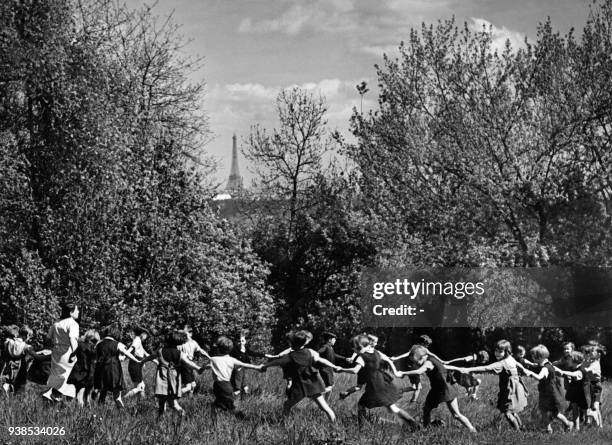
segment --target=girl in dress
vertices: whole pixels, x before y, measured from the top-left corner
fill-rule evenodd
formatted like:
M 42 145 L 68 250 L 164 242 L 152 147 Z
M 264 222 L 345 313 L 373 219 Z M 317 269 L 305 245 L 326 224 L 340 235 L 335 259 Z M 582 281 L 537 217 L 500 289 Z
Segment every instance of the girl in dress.
M 182 397 L 181 367 L 187 367 L 201 373 L 205 368 L 199 366 L 190 360 L 184 352 L 179 351 L 178 346 L 184 344 L 187 340 L 187 334 L 183 331 L 174 331 L 167 336 L 165 346 L 158 350 L 156 354 L 152 354 L 143 359 L 143 363 L 148 361 L 157 360 L 157 370 L 155 378 L 155 394 L 158 400 L 158 418 L 162 417 L 168 404 L 174 410 L 182 416 L 184 412 L 177 400 Z
M 145 385 L 142 372 L 143 366 L 142 360 L 149 356 L 149 354 L 144 348 L 143 344 L 149 336 L 149 331 L 141 327 L 135 327 L 131 330 L 132 338 L 132 343 L 128 349 L 137 359 L 142 361 L 140 363 L 132 361 L 128 362 L 128 373 L 134 386 L 124 397 L 128 398 L 140 393 L 143 398 L 145 395 Z
M 94 374 L 94 386 L 99 392 L 98 402 L 104 404 L 108 392 L 112 392 L 115 403 L 118 408 L 123 408 L 123 402 L 121 398 L 121 391 L 125 389 L 122 366 L 119 357 L 121 354 L 133 361 L 138 362 L 140 361 L 129 352 L 125 345 L 117 340 L 121 335 L 121 331 L 117 325 L 111 325 L 103 331 L 104 338 L 95 346 L 96 355 L 97 359 Z
M 484 366 L 479 366 L 467 368 L 458 368 L 453 366 L 447 365 L 447 369 L 452 370 L 458 370 L 463 373 L 483 373 L 492 372 L 499 375 L 499 391 L 497 403 L 497 407 L 514 429 L 518 430 L 522 427 L 522 423 L 519 414 L 527 405 L 526 392 L 525 388 L 518 374 L 519 370 L 526 372 L 522 365 L 513 358 L 512 353 L 511 344 L 506 340 L 501 340 L 496 343 L 494 354 L 497 362 Z
M 95 346 L 100 340 L 100 336 L 98 332 L 94 330 L 88 330 L 79 341 L 77 349 L 75 352 L 76 362 L 71 372 L 68 383 L 75 385 L 77 400 L 80 406 L 84 406 L 85 402 L 89 403 L 89 397 L 94 385 L 94 374 L 96 363 L 96 355 Z
M 365 373 L 357 373 L 357 380 L 356 385 L 350 387 L 346 390 L 339 393 L 339 398 L 343 400 L 352 394 L 359 391 L 364 387 L 365 383 L 364 377 Z M 365 333 L 361 334 L 367 337 L 369 343 L 367 348 L 375 350 L 378 343 L 378 337 L 374 335 Z M 359 357 L 359 353 L 354 351 L 350 358 L 346 360 L 349 364 L 355 364 L 356 359 Z
M 47 384 L 51 389 L 43 394 L 43 397 L 52 401 L 59 401 L 63 396 L 74 397 L 75 395 L 74 386 L 66 383 L 76 362 L 76 358 L 73 355 L 78 346 L 79 332 L 79 326 L 76 321 L 79 315 L 79 308 L 74 302 L 64 302 L 61 307 L 61 320 L 53 325 L 49 330 L 47 336 L 53 344 L 50 373 Z
M 528 370 L 525 371 L 527 375 L 539 380 L 538 386 L 539 398 L 538 406 L 542 416 L 542 421 L 547 431 L 552 433 L 552 421 L 556 419 L 560 420 L 568 430 L 572 429 L 573 425 L 561 412 L 563 397 L 560 379 L 557 378 L 554 367 L 549 360 L 549 352 L 546 346 L 540 344 L 531 349 L 530 353 L 535 363 L 541 368 L 538 374 Z
M 395 404 L 401 397 L 401 392 L 393 383 L 393 377 L 387 373 L 381 370 L 381 363 L 385 362 L 396 376 L 402 376 L 397 371 L 392 361 L 386 356 L 370 346 L 370 340 L 364 335 L 358 335 L 352 339 L 352 347 L 357 356 L 355 360 L 355 367 L 342 369 L 342 371 L 357 374 L 365 387 L 364 392 L 358 403 L 358 421 L 361 428 L 368 409 L 380 407 L 385 407 L 413 429 L 417 426 L 415 419 L 407 412 Z
M 565 385 L 566 389 L 565 398 L 570 404 L 569 408 L 572 414 L 571 419 L 573 426 L 576 431 L 580 431 L 580 425 L 581 419 L 585 418 L 587 410 L 590 406 L 590 383 L 586 369 L 586 365 L 584 361 L 584 356 L 581 352 L 575 351 L 571 351 L 571 369 L 566 370 L 555 367 L 555 371 L 562 375 L 566 378 Z
M 283 411 L 283 415 L 288 415 L 292 407 L 299 403 L 302 399 L 307 398 L 313 399 L 320 409 L 324 411 L 333 423 L 336 419 L 335 413 L 329 406 L 324 398 L 325 386 L 315 366 L 318 363 L 331 368 L 338 372 L 341 368 L 320 357 L 317 352 L 305 347 L 313 336 L 307 331 L 299 331 L 292 336 L 291 341 L 291 352 L 279 358 L 270 361 L 263 365 L 262 370 L 272 367 L 282 367 L 287 376 L 291 379 L 291 385 L 287 390 L 287 399 L 284 404 Z
M 423 413 L 423 425 L 428 426 L 431 422 L 431 411 L 436 408 L 439 404 L 444 402 L 455 419 L 459 421 L 472 432 L 477 432 L 469 420 L 459 410 L 457 399 L 458 394 L 455 386 L 449 383 L 449 378 L 447 369 L 441 360 L 429 354 L 428 350 L 423 346 L 416 346 L 413 350 L 412 354 L 410 358 L 414 364 L 418 366 L 418 369 L 400 373 L 401 376 L 408 375 L 419 375 L 426 374 L 430 382 L 430 390 L 427 395 L 424 406 Z

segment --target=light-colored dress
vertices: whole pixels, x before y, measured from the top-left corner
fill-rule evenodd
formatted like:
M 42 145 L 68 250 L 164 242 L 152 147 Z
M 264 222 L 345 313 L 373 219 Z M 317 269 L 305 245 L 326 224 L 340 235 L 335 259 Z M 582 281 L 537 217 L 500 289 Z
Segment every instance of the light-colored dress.
M 79 325 L 71 316 L 54 324 L 50 329 L 47 336 L 53 343 L 53 347 L 51 357 L 51 367 L 47 385 L 65 395 L 70 397 L 74 397 L 75 390 L 74 386 L 67 383 L 69 377 L 76 360 L 70 362 L 70 355 L 74 352 L 72 348 L 72 344 L 77 345 L 79 336 Z

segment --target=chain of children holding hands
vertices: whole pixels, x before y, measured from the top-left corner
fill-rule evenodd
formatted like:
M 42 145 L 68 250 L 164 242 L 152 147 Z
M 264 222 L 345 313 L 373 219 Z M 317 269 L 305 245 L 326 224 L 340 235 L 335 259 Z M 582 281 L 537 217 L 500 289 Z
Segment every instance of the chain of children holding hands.
M 62 319 L 51 327 L 47 335 L 48 349 L 37 352 L 28 344 L 33 332 L 27 327 L 9 326 L 2 350 L 1 374 L 5 381 L 3 387 L 7 394 L 23 392 L 27 380 L 50 387 L 42 396 L 52 402 L 75 396 L 81 406 L 96 395 L 101 404 L 111 392 L 117 407 L 123 407 L 122 396 L 125 387 L 121 362 L 122 356 L 129 358 L 128 372 L 135 386 L 123 396 L 145 395 L 142 369 L 145 362 L 153 361 L 157 367 L 154 392 L 158 400 L 158 415 L 163 415 L 167 405 L 182 415 L 178 399 L 195 389 L 195 373 L 210 367 L 213 375 L 214 408 L 235 413 L 234 396 L 250 392 L 243 370 L 251 369 L 263 372 L 272 367 L 280 367 L 287 383 L 284 415 L 304 398 L 311 398 L 333 422 L 337 417 L 327 401 L 334 382 L 334 371 L 357 374 L 357 385 L 340 393 L 341 400 L 363 389 L 357 406 L 360 427 L 369 408 L 385 407 L 413 430 L 418 427 L 415 419 L 396 404 L 403 394 L 392 380 L 408 376 L 413 384 L 406 390 L 414 392 L 412 401 L 416 401 L 421 388 L 420 377 L 425 373 L 430 380 L 430 390 L 426 397 L 422 419 L 424 426 L 432 424 L 430 413 L 444 401 L 454 418 L 471 431 L 476 431 L 469 419 L 461 413 L 458 404 L 457 383 L 465 388 L 472 399 L 476 399 L 480 380 L 471 375 L 475 373 L 496 373 L 499 377 L 499 392 L 497 406 L 515 430 L 523 428 L 519 414 L 527 405 L 527 391 L 520 376 L 528 376 L 538 380 L 539 404 L 545 430 L 552 431 L 551 423 L 557 419 L 569 430 L 579 430 L 582 421 L 602 427 L 600 405 L 602 388 L 600 358 L 606 348 L 595 342 L 590 342 L 578 353 L 571 342 L 564 345 L 564 357 L 553 363 L 549 362 L 549 350 L 542 344 L 531 349 L 533 363 L 525 358 L 525 348 L 518 346 L 514 356 L 509 341 L 499 340 L 495 347 L 495 363 L 464 368 L 450 365 L 455 362 L 487 363 L 490 357 L 486 351 L 444 362 L 429 350 L 431 339 L 425 335 L 405 354 L 391 358 L 376 349 L 377 339 L 374 335 L 357 335 L 352 339 L 353 357 L 346 358 L 334 353 L 335 335 L 324 333 L 325 345 L 317 352 L 307 347 L 313 336 L 307 331 L 299 331 L 289 336 L 289 348 L 277 355 L 257 353 L 247 348 L 244 334 L 237 348 L 228 337 L 217 338 L 215 355 L 210 355 L 192 339 L 190 327 L 168 334 L 164 346 L 151 355 L 142 346 L 149 332 L 141 328 L 132 328 L 133 340 L 129 348 L 119 341 L 122 333 L 115 324 L 103 330 L 103 338 L 94 330 L 89 330 L 79 339 L 78 308 L 73 302 L 62 305 Z M 413 368 L 408 371 L 398 371 L 393 362 L 408 356 Z M 265 357 L 271 360 L 261 365 L 250 364 L 250 357 Z M 193 361 L 198 352 L 210 361 L 205 367 Z M 570 403 L 567 410 L 563 410 L 564 398 Z

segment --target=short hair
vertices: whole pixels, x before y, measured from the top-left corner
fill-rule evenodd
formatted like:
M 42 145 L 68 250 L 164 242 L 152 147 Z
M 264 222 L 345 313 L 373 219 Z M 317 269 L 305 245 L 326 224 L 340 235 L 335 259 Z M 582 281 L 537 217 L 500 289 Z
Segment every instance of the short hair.
M 324 332 L 322 335 L 323 340 L 327 342 L 328 341 L 333 338 L 337 338 L 337 337 L 334 333 L 330 332 Z
M 70 317 L 72 312 L 77 308 L 77 304 L 73 301 L 63 301 L 60 306 L 61 310 L 61 318 L 62 320 Z
M 431 346 L 433 342 L 430 336 L 423 334 L 425 335 L 420 335 L 417 340 L 417 344 L 424 346 L 427 348 Z
M 223 336 L 222 336 L 217 339 L 216 343 L 217 349 L 220 354 L 226 354 L 230 353 L 233 349 L 233 344 L 232 340 L 227 337 Z
M 134 326 L 132 329 L 135 335 L 139 336 L 143 334 L 150 335 L 150 334 L 149 330 L 143 327 L 139 326 Z
M 374 343 L 378 343 L 379 339 L 376 335 L 370 334 L 366 334 L 366 335 L 370 342 L 370 344 Z
M 169 347 L 176 347 L 183 344 L 187 342 L 188 338 L 186 333 L 184 331 L 174 330 L 167 335 L 166 341 L 166 345 Z
M 595 350 L 599 356 L 606 355 L 606 347 L 600 343 L 594 340 L 589 340 L 587 343 L 588 346 L 592 346 Z
M 576 367 L 580 366 L 584 361 L 585 359 L 584 354 L 578 351 L 572 351 L 571 355 L 571 359 L 575 366 Z
M 33 334 L 33 330 L 27 325 L 23 325 L 19 330 L 19 336 L 24 339 L 25 339 L 32 336 Z
M 567 342 L 562 343 L 562 347 L 565 348 L 567 346 L 569 346 L 573 349 L 571 350 L 575 350 L 575 344 L 572 342 L 569 341 Z
M 17 325 L 9 325 L 3 327 L 3 331 L 2 333 L 4 337 L 11 338 L 15 338 L 19 336 L 19 329 Z
M 525 346 L 519 345 L 517 347 L 516 345 L 516 350 L 517 354 L 525 354 L 526 352 Z
M 487 351 L 485 350 L 481 350 L 476 353 L 476 361 L 481 364 L 487 363 L 489 360 L 489 355 Z
M 416 345 L 411 348 L 409 355 L 410 360 L 416 363 L 423 357 L 428 355 L 428 351 L 426 347 L 422 345 Z
M 351 344 L 354 350 L 360 350 L 370 345 L 371 343 L 369 337 L 369 336 L 361 334 L 361 335 L 354 336 L 351 340 Z
M 121 335 L 121 330 L 118 324 L 117 323 L 113 323 L 113 324 L 106 326 L 102 331 L 102 335 L 105 337 L 110 337 L 118 341 L 120 339 Z
M 541 344 L 539 344 L 531 349 L 530 352 L 531 356 L 537 361 L 549 358 L 550 354 L 548 349 L 545 345 Z
M 512 353 L 511 343 L 507 340 L 503 339 L 496 342 L 495 346 L 495 350 L 503 352 L 506 357 Z
M 293 350 L 301 349 L 309 340 L 309 334 L 311 334 L 307 331 L 302 330 L 297 332 L 292 336 L 291 341 L 291 346 Z
M 93 343 L 97 343 L 100 339 L 100 335 L 97 330 L 91 329 L 89 329 L 84 333 L 82 337 L 82 341 L 87 342 Z

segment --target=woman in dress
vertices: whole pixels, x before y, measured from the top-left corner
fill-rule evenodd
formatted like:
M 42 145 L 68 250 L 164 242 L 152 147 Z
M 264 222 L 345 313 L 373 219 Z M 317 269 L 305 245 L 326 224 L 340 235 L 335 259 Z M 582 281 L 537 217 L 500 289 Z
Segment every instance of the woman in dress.
M 79 334 L 79 326 L 76 321 L 79 315 L 79 307 L 73 302 L 64 302 L 61 307 L 61 320 L 55 323 L 48 332 L 47 336 L 49 340 L 53 345 L 51 357 L 51 365 L 50 374 L 46 384 L 50 387 L 50 391 L 43 393 L 43 397 L 52 401 L 56 401 L 60 399 L 64 396 L 73 397 L 75 396 L 74 386 L 67 383 L 69 377 L 76 360 L 73 354 L 77 350 Z

